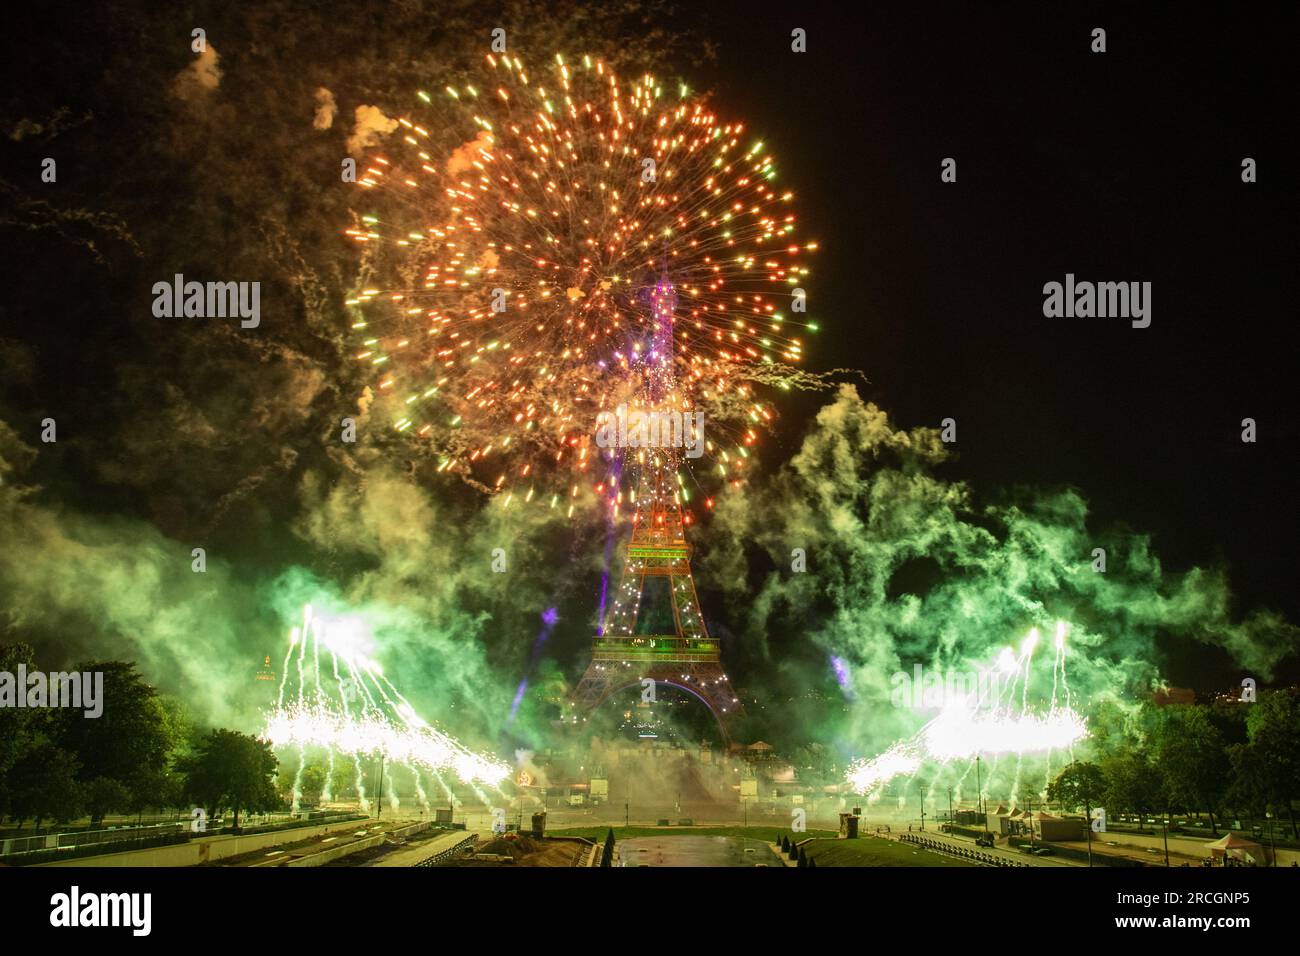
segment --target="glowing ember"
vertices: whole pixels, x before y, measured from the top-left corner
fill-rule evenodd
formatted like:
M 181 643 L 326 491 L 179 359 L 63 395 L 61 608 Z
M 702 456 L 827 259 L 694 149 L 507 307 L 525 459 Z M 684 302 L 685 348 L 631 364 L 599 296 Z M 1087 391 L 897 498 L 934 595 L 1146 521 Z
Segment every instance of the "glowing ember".
M 981 693 L 949 701 L 940 712 L 912 737 L 898 742 L 876 757 L 856 761 L 848 768 L 847 781 L 856 792 L 873 795 L 898 776 L 914 776 L 927 762 L 940 765 L 955 761 L 972 761 L 981 756 L 1047 754 L 1068 749 L 1088 736 L 1086 722 L 1071 706 L 1065 671 L 1065 624 L 1057 624 L 1051 698 L 1041 714 L 1030 709 L 1028 694 L 1032 656 L 1040 641 L 1037 628 L 1022 642 L 1019 657 L 1009 648 L 1004 648 L 985 676 L 992 675 L 992 682 L 980 681 Z M 1057 696 L 1062 688 L 1065 694 L 1064 702 Z
M 512 773 L 507 765 L 473 752 L 421 719 L 368 655 L 372 641 L 363 623 L 353 618 L 325 619 L 315 616 L 310 605 L 305 608 L 302 626 L 291 631 L 276 708 L 268 715 L 262 736 L 276 748 L 296 747 L 303 756 L 308 748 L 321 748 L 328 753 L 331 769 L 336 755 L 351 758 L 356 768 L 358 793 L 366 804 L 359 758 L 381 754 L 390 761 L 434 772 L 450 770 L 465 782 L 499 785 Z M 302 760 L 294 784 L 295 804 L 300 791 Z

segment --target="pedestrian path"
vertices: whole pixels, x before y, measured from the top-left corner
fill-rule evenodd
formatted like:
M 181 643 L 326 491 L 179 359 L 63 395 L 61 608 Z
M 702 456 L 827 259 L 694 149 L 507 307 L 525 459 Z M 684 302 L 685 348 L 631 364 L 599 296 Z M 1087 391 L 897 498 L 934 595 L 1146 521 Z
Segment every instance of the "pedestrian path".
M 435 865 L 442 858 L 451 856 L 460 845 L 476 843 L 480 835 L 475 831 L 453 830 L 442 834 L 430 840 L 386 854 L 369 866 L 378 867 L 410 867 Z

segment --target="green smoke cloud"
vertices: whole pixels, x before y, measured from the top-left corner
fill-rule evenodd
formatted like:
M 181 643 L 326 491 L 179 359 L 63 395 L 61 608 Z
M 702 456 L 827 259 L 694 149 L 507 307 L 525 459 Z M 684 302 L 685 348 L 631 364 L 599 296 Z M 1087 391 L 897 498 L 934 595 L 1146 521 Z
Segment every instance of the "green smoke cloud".
M 1069 621 L 1071 690 L 1084 711 L 1136 701 L 1161 680 L 1161 639 L 1172 639 L 1188 654 L 1202 644 L 1224 648 L 1249 674 L 1263 679 L 1296 646 L 1297 628 L 1265 609 L 1235 619 L 1226 575 L 1216 568 L 1166 572 L 1143 534 L 1090 527 L 1086 502 L 1076 490 L 1022 491 L 982 504 L 968 486 L 939 477 L 949 452 L 934 429 L 901 430 L 847 385 L 819 413 L 797 453 L 768 479 L 719 497 L 715 519 L 692 534 L 706 613 L 725 637 L 727 657 L 765 706 L 755 732 L 790 747 L 809 738 L 837 744 L 842 755 L 868 753 L 916 730 L 918 715 L 890 704 L 892 675 L 919 663 L 929 669 L 979 668 L 1038 625 L 1048 639 L 1055 619 Z M 543 609 L 568 603 L 572 667 L 584 664 L 583 646 L 594 625 L 601 545 L 598 522 L 572 524 L 550 509 L 465 501 L 396 467 L 380 448 L 336 449 L 299 481 L 290 549 L 251 568 L 220 552 L 209 553 L 206 574 L 192 572 L 190 547 L 141 520 L 96 517 L 61 507 L 22 479 L 38 452 L 0 424 L 0 579 L 7 633 L 41 647 L 45 666 L 110 655 L 139 660 L 145 675 L 211 722 L 253 728 L 270 689 L 252 679 L 264 655 L 280 668 L 288 632 L 308 602 L 320 613 L 361 617 L 371 631 L 384 670 L 422 714 L 480 742 L 500 742 L 502 731 L 533 747 L 550 737 L 540 699 L 563 695 L 553 647 L 543 647 L 516 721 L 509 716 Z M 807 573 L 789 571 L 794 548 L 807 552 Z M 1092 570 L 1093 548 L 1107 550 L 1107 573 Z M 845 688 L 835 684 L 830 658 L 842 661 Z M 497 548 L 505 557 L 506 573 L 492 570 Z
M 373 636 L 376 660 L 419 713 L 480 744 L 494 745 L 508 724 L 514 691 L 528 661 L 526 649 L 541 612 L 567 588 L 555 576 L 556 554 L 575 546 L 575 527 L 545 509 L 508 511 L 499 502 L 468 509 L 440 498 L 367 451 L 345 469 L 306 472 L 301 483 L 293 548 L 278 566 L 263 559 L 249 571 L 230 556 L 210 549 L 203 574 L 193 571 L 190 545 L 170 538 L 143 520 L 91 516 L 59 507 L 41 488 L 20 483 L 38 453 L 0 421 L 0 524 L 6 545 L 0 552 L 0 590 L 6 597 L 0 619 L 8 639 L 36 644 L 42 665 L 51 668 L 85 658 L 118 657 L 138 661 L 147 679 L 182 699 L 205 722 L 255 731 L 261 724 L 261 710 L 273 703 L 276 684 L 253 679 L 265 656 L 279 677 L 289 629 L 299 622 L 306 603 L 320 615 L 359 619 Z M 536 741 L 543 730 L 528 707 L 510 727 L 513 739 Z M 595 573 L 595 549 L 571 566 Z M 503 573 L 493 570 L 496 548 L 505 560 Z M 549 668 L 537 679 L 555 681 Z
M 1145 534 L 1089 526 L 1087 502 L 1076 489 L 1020 490 L 992 503 L 981 502 L 967 485 L 938 476 L 950 453 L 936 429 L 899 430 L 886 414 L 845 384 L 833 401 L 821 409 L 797 453 L 771 479 L 721 498 L 713 526 L 698 538 L 705 549 L 697 570 L 709 586 L 725 588 L 730 608 L 747 608 L 744 621 L 730 622 L 750 648 L 767 659 L 752 688 L 780 705 L 781 722 L 811 728 L 814 736 L 839 743 L 843 753 L 868 752 L 916 730 L 918 715 L 890 705 L 891 675 L 919 664 L 938 671 L 984 667 L 1006 646 L 1016 646 L 1034 625 L 1042 629 L 1050 667 L 1052 627 L 1058 618 L 1069 623 L 1070 684 L 1082 709 L 1134 701 L 1160 682 L 1162 659 L 1156 638 L 1173 637 L 1187 654 L 1206 644 L 1223 648 L 1250 674 L 1267 679 L 1276 663 L 1296 648 L 1298 630 L 1275 613 L 1260 609 L 1234 620 L 1229 583 L 1221 569 L 1193 568 L 1176 574 L 1162 567 Z M 832 678 L 830 656 L 842 660 L 848 687 L 839 693 Z M 795 548 L 806 551 L 807 573 L 790 570 Z M 1106 573 L 1092 570 L 1095 548 L 1106 549 Z M 833 704 L 806 694 L 807 686 L 828 689 Z

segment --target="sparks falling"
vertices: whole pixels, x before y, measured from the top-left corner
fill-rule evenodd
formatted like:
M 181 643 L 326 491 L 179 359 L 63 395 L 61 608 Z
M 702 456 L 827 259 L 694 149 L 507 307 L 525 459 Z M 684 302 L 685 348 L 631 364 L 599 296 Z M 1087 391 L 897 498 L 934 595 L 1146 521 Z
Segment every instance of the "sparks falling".
M 332 772 L 337 758 L 350 760 L 355 770 L 357 790 L 363 806 L 367 805 L 361 758 L 381 754 L 392 763 L 405 765 L 416 777 L 417 792 L 423 793 L 418 773 L 452 771 L 462 782 L 499 785 L 511 774 L 508 765 L 475 753 L 422 720 L 411 705 L 384 676 L 378 663 L 370 658 L 370 636 L 364 625 L 356 619 L 318 617 L 309 604 L 304 608 L 302 625 L 291 630 L 275 709 L 268 716 L 261 736 L 277 748 L 296 748 L 302 758 L 310 748 L 326 751 Z M 300 759 L 293 800 L 297 804 L 304 760 Z
M 986 769 L 982 782 L 987 785 L 999 758 L 1010 758 L 1012 799 L 1021 785 L 1022 758 L 1031 755 L 1044 757 L 1049 775 L 1053 752 L 1067 751 L 1088 736 L 1085 720 L 1073 709 L 1066 672 L 1066 623 L 1057 622 L 1054 645 L 1051 696 L 1041 710 L 1031 708 L 1030 692 L 1032 660 L 1041 638 L 1035 627 L 1021 644 L 1018 655 L 1010 646 L 1003 649 L 991 666 L 979 674 L 978 693 L 957 696 L 944 702 L 939 713 L 911 737 L 897 742 L 875 757 L 856 760 L 847 771 L 847 781 L 854 791 L 877 799 L 885 786 L 898 777 L 917 777 L 926 766 L 950 780 L 955 770 L 959 788 L 970 774 L 976 758 L 993 758 L 994 766 Z
M 651 75 L 624 83 L 599 59 L 555 60 L 547 72 L 533 77 L 517 57 L 489 55 L 482 80 L 419 96 L 431 118 L 400 117 L 393 149 L 369 157 L 357 178 L 374 210 L 347 233 L 368 248 L 367 274 L 384 277 L 350 299 L 360 343 L 356 357 L 376 369 L 375 395 L 396 429 L 424 439 L 444 472 L 454 472 L 485 491 L 572 510 L 582 490 L 618 504 L 614 457 L 594 442 L 598 416 L 643 395 L 642 374 L 664 350 L 657 317 L 665 280 L 675 295 L 668 331 L 674 386 L 661 408 L 705 414 L 705 453 L 689 474 L 692 482 L 740 483 L 752 461 L 752 447 L 775 414 L 763 391 L 808 386 L 814 377 L 797 369 L 803 348 L 806 260 L 817 244 L 798 237 L 792 192 L 778 188 L 773 156 L 741 123 L 724 123 L 682 85 L 668 90 Z

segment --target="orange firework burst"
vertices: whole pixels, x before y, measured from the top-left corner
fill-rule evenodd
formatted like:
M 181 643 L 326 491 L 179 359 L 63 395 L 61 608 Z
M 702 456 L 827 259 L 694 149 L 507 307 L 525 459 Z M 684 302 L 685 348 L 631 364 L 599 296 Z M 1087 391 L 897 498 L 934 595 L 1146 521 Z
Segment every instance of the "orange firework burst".
M 708 474 L 730 484 L 743 480 L 752 444 L 774 415 L 765 395 L 773 388 L 809 385 L 814 377 L 800 371 L 802 318 L 807 255 L 817 244 L 799 239 L 791 192 L 777 188 L 773 157 L 737 123 L 722 123 L 682 85 L 670 94 L 650 75 L 624 85 L 602 61 L 586 58 L 570 66 L 558 55 L 547 78 L 531 77 L 517 57 L 488 56 L 486 82 L 445 88 L 447 115 L 427 92 L 418 94 L 439 121 L 398 118 L 391 149 L 368 157 L 358 181 L 376 207 L 347 234 L 371 246 L 364 288 L 350 301 L 363 345 L 356 356 L 377 370 L 376 414 L 389 414 L 397 431 L 422 437 L 446 469 L 487 490 L 555 505 L 586 487 L 613 499 L 609 467 L 616 454 L 596 441 L 600 416 L 644 399 L 647 369 L 655 364 L 659 406 L 704 415 L 705 441 L 690 476 L 693 485 Z

